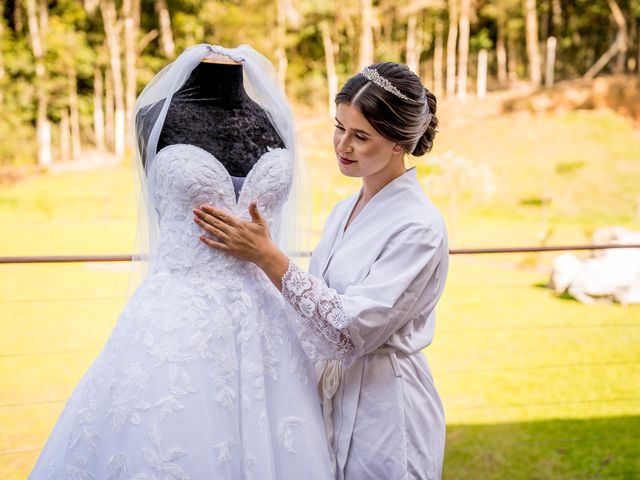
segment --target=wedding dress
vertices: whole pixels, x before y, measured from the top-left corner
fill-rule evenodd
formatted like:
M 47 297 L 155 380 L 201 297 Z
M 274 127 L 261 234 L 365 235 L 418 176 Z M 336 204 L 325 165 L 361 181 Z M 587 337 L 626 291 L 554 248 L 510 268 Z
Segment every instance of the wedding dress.
M 192 209 L 206 202 L 249 220 L 247 205 L 254 199 L 273 233 L 280 227 L 282 208 L 291 187 L 293 160 L 288 149 L 271 149 L 261 156 L 246 178 L 236 200 L 233 178 L 212 154 L 193 145 L 179 144 L 165 147 L 157 153 L 147 173 L 154 187 L 153 200 L 158 217 L 159 239 L 157 260 L 122 312 L 108 342 L 72 394 L 31 475 L 30 479 L 199 479 L 331 479 L 328 451 L 312 369 L 294 336 L 287 327 L 288 311 L 282 296 L 259 268 L 210 248 L 198 239 L 202 232 L 193 221 Z

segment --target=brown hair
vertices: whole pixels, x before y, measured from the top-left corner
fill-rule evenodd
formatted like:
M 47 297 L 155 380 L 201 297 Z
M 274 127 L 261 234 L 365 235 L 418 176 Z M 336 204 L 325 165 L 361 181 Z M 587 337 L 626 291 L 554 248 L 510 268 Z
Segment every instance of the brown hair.
M 377 71 L 379 75 L 391 83 L 406 99 L 365 78 L 360 72 L 347 81 L 336 97 L 336 104 L 345 103 L 357 107 L 374 129 L 384 137 L 400 145 L 406 153 L 416 156 L 421 156 L 431 150 L 439 121 L 436 116 L 437 105 L 435 96 L 424 87 L 419 77 L 403 65 L 392 62 L 383 62 L 367 67 Z

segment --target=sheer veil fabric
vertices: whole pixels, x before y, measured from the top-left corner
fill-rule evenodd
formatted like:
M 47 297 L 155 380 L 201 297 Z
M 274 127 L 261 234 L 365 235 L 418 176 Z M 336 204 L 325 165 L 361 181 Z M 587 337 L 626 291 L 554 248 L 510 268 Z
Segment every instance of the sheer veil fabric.
M 149 83 L 140 94 L 134 107 L 134 119 L 138 118 L 140 111 L 162 101 L 162 106 L 154 119 L 148 138 L 143 138 L 141 122 L 133 122 L 133 144 L 135 148 L 135 159 L 133 163 L 138 207 L 138 217 L 131 274 L 129 284 L 129 295 L 131 295 L 147 274 L 156 259 L 159 237 L 157 210 L 153 194 L 155 187 L 147 175 L 156 154 L 158 142 L 173 96 L 187 80 L 195 67 L 206 57 L 212 54 L 223 55 L 242 64 L 244 76 L 244 88 L 248 95 L 265 110 L 270 121 L 280 136 L 294 163 L 292 185 L 288 199 L 283 209 L 281 226 L 278 232 L 271 232 L 278 246 L 290 256 L 295 256 L 303 247 L 302 242 L 301 227 L 308 227 L 310 219 L 309 202 L 302 199 L 301 195 L 304 190 L 301 186 L 304 164 L 300 150 L 293 113 L 286 97 L 277 84 L 274 67 L 268 59 L 248 45 L 240 45 L 236 49 L 207 44 L 199 44 L 188 48 L 173 62 L 164 67 Z M 148 160 L 143 165 L 142 157 Z

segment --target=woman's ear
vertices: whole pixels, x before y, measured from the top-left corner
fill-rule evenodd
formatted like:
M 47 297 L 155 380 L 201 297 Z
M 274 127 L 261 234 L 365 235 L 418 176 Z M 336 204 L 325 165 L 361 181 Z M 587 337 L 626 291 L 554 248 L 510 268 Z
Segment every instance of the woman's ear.
M 394 144 L 394 145 L 392 149 L 392 153 L 397 154 L 401 153 L 403 152 L 403 148 L 398 144 Z

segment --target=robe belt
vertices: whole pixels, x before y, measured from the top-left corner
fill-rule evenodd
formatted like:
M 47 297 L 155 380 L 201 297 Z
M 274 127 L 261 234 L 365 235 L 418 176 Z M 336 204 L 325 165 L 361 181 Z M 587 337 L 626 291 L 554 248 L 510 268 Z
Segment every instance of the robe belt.
M 342 373 L 342 360 L 328 360 L 320 377 L 318 385 L 319 393 L 322 399 L 323 407 L 323 417 L 325 432 L 327 437 L 331 464 L 332 473 L 336 474 L 336 455 L 333 446 L 334 429 L 333 424 L 333 409 L 332 400 L 339 386 Z
M 339 388 L 343 371 L 342 360 L 328 360 L 320 377 L 318 385 L 319 393 L 322 399 L 323 407 L 323 417 L 325 430 L 328 441 L 330 458 L 334 474 L 336 467 L 341 468 L 345 465 L 336 465 L 344 463 L 337 461 L 335 452 L 333 446 L 334 433 L 333 418 L 333 398 Z M 365 355 L 388 354 L 389 356 L 392 368 L 396 377 L 401 377 L 402 375 L 397 357 L 398 349 L 389 346 L 381 347 Z M 342 456 L 346 458 L 344 452 Z

